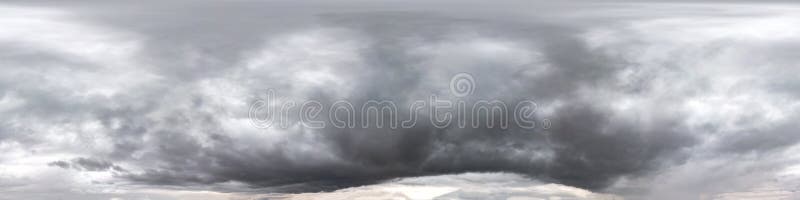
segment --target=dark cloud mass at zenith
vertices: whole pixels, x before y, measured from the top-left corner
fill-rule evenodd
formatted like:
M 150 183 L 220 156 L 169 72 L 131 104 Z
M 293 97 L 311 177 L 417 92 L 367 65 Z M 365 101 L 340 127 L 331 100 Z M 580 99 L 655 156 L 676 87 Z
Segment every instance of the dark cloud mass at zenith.
M 368 191 L 393 191 L 408 187 L 427 187 L 425 195 L 443 191 L 438 199 L 505 199 L 515 195 L 591 199 L 607 194 L 626 199 L 740 199 L 769 189 L 769 198 L 796 198 L 800 180 L 798 120 L 800 116 L 800 61 L 800 6 L 791 2 L 752 3 L 741 1 L 677 2 L 643 1 L 633 3 L 576 1 L 553 3 L 539 1 L 463 2 L 439 1 L 303 1 L 112 1 L 9 1 L 0 4 L 0 186 L 1 199 L 272 199 L 274 194 L 327 192 L 316 198 L 335 199 L 340 195 L 374 195 Z M 535 121 L 548 123 L 548 127 L 520 128 L 437 126 L 424 111 L 414 126 L 401 128 L 379 127 L 337 127 L 309 128 L 298 123 L 264 128 L 252 124 L 251 108 L 270 90 L 282 101 L 317 101 L 327 106 L 343 99 L 357 106 L 385 100 L 396 103 L 401 120 L 411 115 L 410 106 L 433 95 L 448 100 L 465 100 L 469 105 L 485 100 L 499 100 L 511 106 L 530 99 L 536 103 Z M 467 97 L 453 97 L 450 79 L 461 72 L 474 77 L 474 91 Z M 323 109 L 320 115 L 324 122 L 337 114 Z M 371 118 L 357 112 L 353 119 Z

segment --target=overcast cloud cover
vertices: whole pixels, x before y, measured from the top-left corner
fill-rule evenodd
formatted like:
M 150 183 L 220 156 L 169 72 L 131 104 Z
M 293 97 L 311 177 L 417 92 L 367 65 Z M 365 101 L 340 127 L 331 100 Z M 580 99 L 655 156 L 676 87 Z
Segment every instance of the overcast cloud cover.
M 383 199 L 506 199 L 512 197 L 586 199 L 800 199 L 800 133 L 800 5 L 789 2 L 752 3 L 741 1 L 677 2 L 642 1 L 630 4 L 608 1 L 541 2 L 537 1 L 340 1 L 113 1 L 8 1 L 0 3 L 0 199 L 258 199 L 293 198 L 350 199 L 360 195 Z M 373 100 L 390 100 L 404 107 L 432 95 L 453 99 L 449 89 L 450 77 L 461 72 L 473 75 L 476 89 L 467 99 L 498 99 L 507 102 L 536 101 L 536 120 L 549 120 L 549 128 L 438 128 L 425 119 L 410 128 L 309 128 L 301 126 L 259 128 L 251 123 L 248 109 L 271 89 L 283 100 L 316 100 L 328 105 L 340 99 L 358 104 Z

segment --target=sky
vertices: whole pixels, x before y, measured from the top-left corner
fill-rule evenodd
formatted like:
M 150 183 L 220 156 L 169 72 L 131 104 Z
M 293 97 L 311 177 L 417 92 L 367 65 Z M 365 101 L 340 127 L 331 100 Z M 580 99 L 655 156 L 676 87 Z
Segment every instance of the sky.
M 0 1 L 0 194 L 0 199 L 349 199 L 556 199 L 790 199 L 800 197 L 795 191 L 800 185 L 800 65 L 800 5 L 790 2 L 705 1 L 701 2 L 638 1 L 634 2 L 596 1 L 375 1 L 86 1 Z M 434 113 L 434 101 L 467 106 L 466 114 Z M 500 111 L 474 109 L 488 102 L 503 102 L 509 109 Z M 394 109 L 362 109 L 375 103 L 390 102 Z M 333 105 L 356 105 L 352 116 Z M 287 102 L 292 102 L 295 110 L 282 111 Z M 453 123 L 443 125 L 435 120 L 450 118 Z

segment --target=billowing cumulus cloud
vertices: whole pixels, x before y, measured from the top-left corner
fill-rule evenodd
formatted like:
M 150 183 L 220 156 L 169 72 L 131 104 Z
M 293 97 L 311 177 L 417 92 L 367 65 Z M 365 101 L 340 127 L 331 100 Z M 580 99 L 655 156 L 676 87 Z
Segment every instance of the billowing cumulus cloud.
M 527 197 L 661 199 L 692 198 L 735 198 L 750 195 L 795 196 L 798 143 L 798 58 L 796 50 L 800 49 L 799 6 L 785 3 L 679 3 L 645 2 L 626 4 L 610 2 L 553 3 L 506 1 L 501 3 L 401 2 L 250 2 L 89 2 L 11 2 L 0 4 L 0 189 L 11 199 L 48 199 L 57 196 L 82 199 L 137 198 L 173 199 L 214 198 L 340 197 L 350 195 L 409 195 L 395 190 L 438 191 L 444 187 L 465 187 L 428 197 L 444 199 L 473 199 Z M 321 128 L 307 127 L 298 116 L 288 115 L 287 123 L 264 127 L 253 123 L 251 108 L 271 95 L 277 96 L 278 103 L 315 101 L 328 107 L 343 100 L 358 106 L 385 100 L 396 104 L 399 118 L 418 117 L 417 124 L 398 128 L 371 126 L 368 121 L 353 120 L 355 127 L 326 126 Z M 428 112 L 414 113 L 409 107 L 432 96 L 473 105 L 484 100 L 497 100 L 512 105 L 527 101 L 536 102 L 535 121 L 548 123 L 537 128 L 437 125 Z M 453 95 L 451 77 L 469 73 L 475 86 L 467 96 Z M 354 119 L 392 119 L 390 115 L 355 113 Z M 342 114 L 323 109 L 318 118 L 327 122 Z M 483 119 L 452 115 L 454 121 Z M 482 186 L 487 192 L 469 192 Z M 512 110 L 495 116 L 512 116 Z

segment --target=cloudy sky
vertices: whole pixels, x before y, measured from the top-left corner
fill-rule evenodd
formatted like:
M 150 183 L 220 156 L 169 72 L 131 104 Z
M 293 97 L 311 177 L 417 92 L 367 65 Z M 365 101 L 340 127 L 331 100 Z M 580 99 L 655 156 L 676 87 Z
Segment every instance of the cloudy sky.
M 750 3 L 743 1 L 671 2 L 574 1 L 558 3 L 539 1 L 302 1 L 11 1 L 0 4 L 0 199 L 353 199 L 360 197 L 379 199 L 800 199 L 800 108 L 800 5 L 789 2 Z M 283 102 L 318 102 L 325 107 L 342 100 L 359 106 L 373 100 L 398 104 L 400 116 L 411 116 L 410 104 L 434 96 L 450 101 L 497 100 L 511 104 L 532 100 L 537 105 L 531 119 L 541 124 L 537 128 L 436 125 L 426 111 L 418 115 L 418 123 L 405 127 L 309 127 L 300 122 L 268 127 L 253 123 L 253 108 L 272 94 Z M 468 96 L 453 95 L 451 80 L 457 74 L 468 74 L 473 87 Z M 322 111 L 322 118 L 337 116 L 335 112 Z M 450 115 L 456 120 L 468 117 Z

